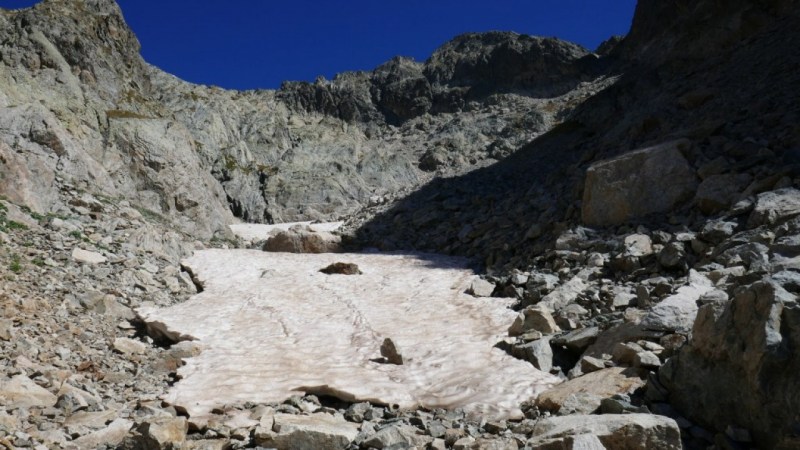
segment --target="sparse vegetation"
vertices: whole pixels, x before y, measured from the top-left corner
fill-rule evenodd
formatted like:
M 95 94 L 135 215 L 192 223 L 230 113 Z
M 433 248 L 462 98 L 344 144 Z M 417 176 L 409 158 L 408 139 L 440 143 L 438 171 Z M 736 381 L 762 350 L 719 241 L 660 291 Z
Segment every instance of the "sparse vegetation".
M 18 254 L 14 254 L 11 256 L 11 260 L 9 264 L 9 270 L 10 270 L 14 273 L 20 273 L 22 270 L 21 260 L 19 255 Z
M 28 228 L 26 225 L 9 219 L 7 218 L 8 207 L 4 204 L 0 202 L 0 231 L 5 232 L 16 230 L 27 230 Z
M 151 119 L 151 117 L 143 115 L 139 113 L 133 111 L 125 110 L 109 110 L 105 112 L 108 119 Z
M 161 214 L 146 208 L 139 206 L 134 206 L 135 209 L 147 220 L 156 222 L 161 223 L 165 223 L 169 221 Z

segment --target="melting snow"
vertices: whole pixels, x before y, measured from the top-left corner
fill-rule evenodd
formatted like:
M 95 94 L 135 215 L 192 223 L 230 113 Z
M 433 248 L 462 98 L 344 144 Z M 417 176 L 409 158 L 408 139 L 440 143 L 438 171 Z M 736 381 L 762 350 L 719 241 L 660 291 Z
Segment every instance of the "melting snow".
M 364 400 L 406 408 L 421 407 L 463 408 L 469 412 L 500 418 L 520 416 L 519 403 L 536 395 L 560 380 L 504 353 L 493 346 L 504 338 L 517 313 L 508 309 L 509 299 L 471 297 L 464 293 L 474 277 L 463 260 L 435 255 L 368 254 L 305 254 L 271 253 L 248 250 L 205 250 L 184 261 L 203 285 L 205 290 L 186 302 L 165 309 L 143 308 L 138 312 L 152 326 L 199 340 L 204 350 L 178 371 L 182 379 L 165 395 L 168 402 L 184 407 L 192 416 L 201 415 L 218 406 L 246 402 L 279 402 L 297 393 L 332 394 L 349 401 Z M 380 363 L 380 348 L 385 338 L 390 338 L 402 355 L 404 365 Z M 318 270 L 338 261 L 358 264 L 363 275 L 325 275 Z

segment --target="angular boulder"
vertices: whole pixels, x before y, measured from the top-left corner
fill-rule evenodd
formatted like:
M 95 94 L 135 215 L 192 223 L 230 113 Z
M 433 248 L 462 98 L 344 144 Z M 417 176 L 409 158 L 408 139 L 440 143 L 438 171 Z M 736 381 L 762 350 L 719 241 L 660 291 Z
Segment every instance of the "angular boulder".
M 655 146 L 630 152 L 612 159 L 596 162 L 587 169 L 582 206 L 582 219 L 585 224 L 591 226 L 606 226 L 615 225 L 653 213 L 663 213 L 671 210 L 681 203 L 692 198 L 696 191 L 698 182 L 694 171 L 682 152 L 690 147 L 690 141 L 682 139 Z
M 314 414 L 307 416 L 303 416 L 287 414 L 275 414 L 271 430 L 256 435 L 256 443 L 261 446 L 275 448 L 279 450 L 290 450 L 343 449 L 358 436 L 359 425 L 342 420 L 326 414 Z
M 800 441 L 795 435 L 798 427 L 797 414 L 800 398 L 800 354 L 795 350 L 800 347 L 800 305 L 797 300 L 797 287 L 790 276 L 784 278 L 778 273 L 739 291 L 730 302 L 711 302 L 700 308 L 693 328 L 690 343 L 659 370 L 659 380 L 669 391 L 671 404 L 690 419 L 709 429 L 724 430 L 730 423 L 748 429 L 752 434 L 755 448 L 798 448 Z
M 642 320 L 640 324 L 644 329 L 658 331 L 679 332 L 686 333 L 691 329 L 698 311 L 697 300 L 704 294 L 714 289 L 711 280 L 691 269 L 688 284 L 679 288 L 675 294 L 666 298 L 652 308 Z
M 800 190 L 793 188 L 786 188 L 760 194 L 758 196 L 756 204 L 748 220 L 748 226 L 752 228 L 762 225 L 779 223 L 795 216 L 800 215 Z
M 28 408 L 35 407 L 42 408 L 55 405 L 57 398 L 54 394 L 36 384 L 33 380 L 24 375 L 17 375 L 7 380 L 0 380 L 0 402 L 6 409 L 11 410 L 19 408 Z
M 532 437 L 527 443 L 527 447 L 545 450 L 580 449 L 597 449 L 632 450 L 644 449 L 659 450 L 678 450 L 682 448 L 679 428 L 675 420 L 662 416 L 647 414 L 612 414 L 608 415 L 576 415 L 546 418 L 537 422 L 534 428 Z M 598 448 L 597 441 L 603 445 Z
M 335 253 L 340 251 L 340 246 L 341 238 L 338 236 L 326 231 L 314 231 L 310 227 L 303 225 L 296 225 L 284 231 L 278 231 L 263 244 L 263 250 L 269 252 L 310 253 Z
M 548 308 L 542 305 L 534 305 L 523 309 L 515 320 L 509 329 L 509 336 L 518 336 L 530 331 L 538 331 L 545 335 L 554 333 L 560 330 Z
M 539 395 L 536 402 L 540 409 L 557 412 L 571 395 L 584 394 L 590 394 L 601 399 L 610 397 L 617 394 L 629 394 L 641 387 L 646 383 L 641 377 L 642 373 L 637 369 L 621 367 L 614 367 L 597 371 L 578 377 L 555 386 Z

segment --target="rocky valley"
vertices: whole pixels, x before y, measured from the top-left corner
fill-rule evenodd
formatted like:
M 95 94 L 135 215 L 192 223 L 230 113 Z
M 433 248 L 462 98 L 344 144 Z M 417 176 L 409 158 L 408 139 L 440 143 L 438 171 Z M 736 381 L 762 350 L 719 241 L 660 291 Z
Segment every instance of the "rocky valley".
M 795 0 L 639 0 L 630 32 L 591 50 L 561 40 L 501 32 L 465 34 L 446 42 L 423 63 L 399 56 L 368 72 L 343 73 L 330 80 L 285 83 L 277 90 L 235 91 L 185 82 L 143 61 L 136 38 L 114 0 L 45 0 L 30 9 L 0 11 L 0 448 L 238 449 L 243 448 L 316 449 L 695 449 L 800 448 L 800 27 L 800 7 Z

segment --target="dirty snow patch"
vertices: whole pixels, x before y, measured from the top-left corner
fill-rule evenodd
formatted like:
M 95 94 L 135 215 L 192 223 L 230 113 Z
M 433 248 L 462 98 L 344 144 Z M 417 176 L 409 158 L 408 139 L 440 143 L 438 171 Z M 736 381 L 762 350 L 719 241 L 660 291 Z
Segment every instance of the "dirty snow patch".
M 163 309 L 143 308 L 138 311 L 146 322 L 173 335 L 192 336 L 204 347 L 200 355 L 192 358 L 178 371 L 181 378 L 166 395 L 165 400 L 186 409 L 192 416 L 203 415 L 215 407 L 246 402 L 280 402 L 298 393 L 330 394 L 349 401 L 368 401 L 407 408 L 463 408 L 468 412 L 500 418 L 521 416 L 518 405 L 559 381 L 554 377 L 493 347 L 507 336 L 507 330 L 517 314 L 508 308 L 509 299 L 476 298 L 464 293 L 475 276 L 461 259 L 430 255 L 372 254 L 297 254 L 215 249 L 200 251 L 183 262 L 205 286 L 204 291 L 186 302 Z M 364 274 L 345 276 L 320 273 L 320 269 L 339 261 L 357 264 Z M 381 346 L 388 337 L 402 353 L 403 365 L 381 363 Z

